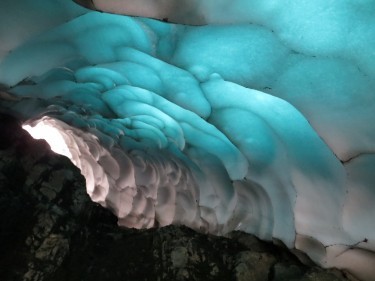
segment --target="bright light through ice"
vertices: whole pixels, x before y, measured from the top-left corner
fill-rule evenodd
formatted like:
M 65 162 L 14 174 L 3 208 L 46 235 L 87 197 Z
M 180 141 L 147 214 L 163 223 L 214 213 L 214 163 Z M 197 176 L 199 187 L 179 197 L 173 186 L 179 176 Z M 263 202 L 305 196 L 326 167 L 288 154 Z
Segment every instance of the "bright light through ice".
M 47 141 L 50 146 L 52 151 L 56 153 L 60 154 L 72 159 L 72 155 L 65 141 L 63 136 L 59 130 L 43 121 L 41 121 L 33 127 L 29 125 L 23 125 L 22 128 L 27 131 L 28 131 L 31 136 L 35 139 L 43 139 Z

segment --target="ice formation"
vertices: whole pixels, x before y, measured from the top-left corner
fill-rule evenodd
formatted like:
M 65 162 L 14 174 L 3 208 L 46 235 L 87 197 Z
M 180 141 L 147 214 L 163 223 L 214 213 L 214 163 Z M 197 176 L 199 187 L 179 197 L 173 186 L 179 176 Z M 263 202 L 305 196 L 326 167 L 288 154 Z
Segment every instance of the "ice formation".
M 67 144 L 62 153 L 70 157 L 86 177 L 88 192 L 92 199 L 109 208 L 118 216 L 120 225 L 141 228 L 178 224 L 184 224 L 199 230 L 221 235 L 233 230 L 242 230 L 266 239 L 279 238 L 289 247 L 302 250 L 321 266 L 344 268 L 363 280 L 375 280 L 375 124 L 373 114 L 375 110 L 375 0 L 307 1 L 272 0 L 200 1 L 125 1 L 76 1 L 88 7 L 112 13 L 92 11 L 67 0 L 3 0 L 0 4 L 0 75 L 2 108 L 24 120 L 28 131 L 34 127 L 48 136 L 51 131 Z M 150 17 L 178 23 L 174 24 L 140 17 L 130 17 L 111 13 L 128 14 Z

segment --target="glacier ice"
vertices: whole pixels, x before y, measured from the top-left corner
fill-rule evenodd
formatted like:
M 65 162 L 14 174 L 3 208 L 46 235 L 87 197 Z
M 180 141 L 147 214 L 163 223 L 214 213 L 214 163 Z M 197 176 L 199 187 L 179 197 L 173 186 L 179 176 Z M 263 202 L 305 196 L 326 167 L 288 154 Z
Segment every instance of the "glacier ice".
M 60 152 L 70 157 L 85 175 L 88 192 L 93 200 L 112 210 L 119 217 L 119 224 L 130 227 L 145 228 L 175 224 L 184 224 L 200 231 L 223 235 L 232 230 L 243 230 L 268 240 L 275 238 L 282 240 L 288 247 L 302 250 L 321 266 L 344 268 L 363 280 L 374 280 L 375 248 L 375 177 L 375 123 L 373 119 L 375 108 L 375 16 L 375 0 L 315 1 L 208 1 L 169 1 L 93 1 L 93 6 L 82 0 L 76 1 L 90 8 L 115 13 L 151 17 L 177 23 L 173 24 L 151 19 L 91 11 L 70 1 L 24 0 L 15 2 L 5 0 L 0 3 L 0 58 L 1 108 L 23 120 L 27 129 L 51 136 L 51 132 L 57 133 L 50 145 L 64 139 L 66 147 Z

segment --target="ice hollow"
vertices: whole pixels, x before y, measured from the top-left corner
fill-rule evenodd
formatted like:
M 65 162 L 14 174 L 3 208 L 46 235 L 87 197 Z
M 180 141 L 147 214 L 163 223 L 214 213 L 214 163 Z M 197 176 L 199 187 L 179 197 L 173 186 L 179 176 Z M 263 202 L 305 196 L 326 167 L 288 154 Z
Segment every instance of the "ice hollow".
M 0 4 L 0 35 L 4 43 L 0 47 L 1 108 L 24 120 L 26 128 L 47 139 L 52 136 L 51 147 L 59 140 L 65 143 L 62 153 L 68 156 L 81 170 L 87 180 L 87 190 L 93 200 L 112 210 L 119 217 L 119 224 L 130 227 L 145 228 L 175 224 L 184 224 L 200 231 L 223 235 L 232 230 L 242 230 L 268 240 L 275 238 L 282 240 L 288 247 L 301 249 L 322 266 L 344 268 L 362 280 L 374 280 L 375 248 L 375 177 L 375 123 L 373 119 L 375 108 L 375 56 L 373 49 L 375 42 L 375 1 L 369 1 L 260 1 L 183 1 L 181 6 L 161 1 L 94 1 L 90 8 L 110 12 L 106 13 L 89 10 L 69 1 L 24 0 L 16 2 L 4 1 Z M 130 17 L 110 13 L 127 14 L 157 18 L 179 23 L 173 24 L 141 17 Z

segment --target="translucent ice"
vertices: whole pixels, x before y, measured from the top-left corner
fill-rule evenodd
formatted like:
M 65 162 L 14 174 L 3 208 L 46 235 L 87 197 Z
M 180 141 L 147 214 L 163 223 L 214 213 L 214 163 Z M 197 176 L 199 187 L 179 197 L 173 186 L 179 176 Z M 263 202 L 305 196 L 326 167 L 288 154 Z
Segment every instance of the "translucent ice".
M 93 1 L 94 6 L 80 0 L 87 7 L 113 13 L 151 17 L 194 26 L 168 23 L 140 17 L 130 17 L 88 10 L 69 1 L 24 0 L 16 2 L 4 1 L 0 3 L 0 35 L 4 43 L 0 45 L 0 75 L 2 107 L 25 121 L 26 128 L 51 129 L 66 143 L 65 152 L 86 176 L 88 192 L 93 199 L 114 212 L 123 226 L 144 228 L 174 224 L 184 224 L 201 231 L 222 235 L 232 230 L 242 230 L 266 239 L 279 238 L 289 247 L 301 249 L 322 266 L 344 268 L 363 280 L 374 280 L 375 248 L 375 194 L 374 190 L 375 148 L 375 52 L 375 2 L 371 0 L 319 1 L 209 1 L 162 1 Z

